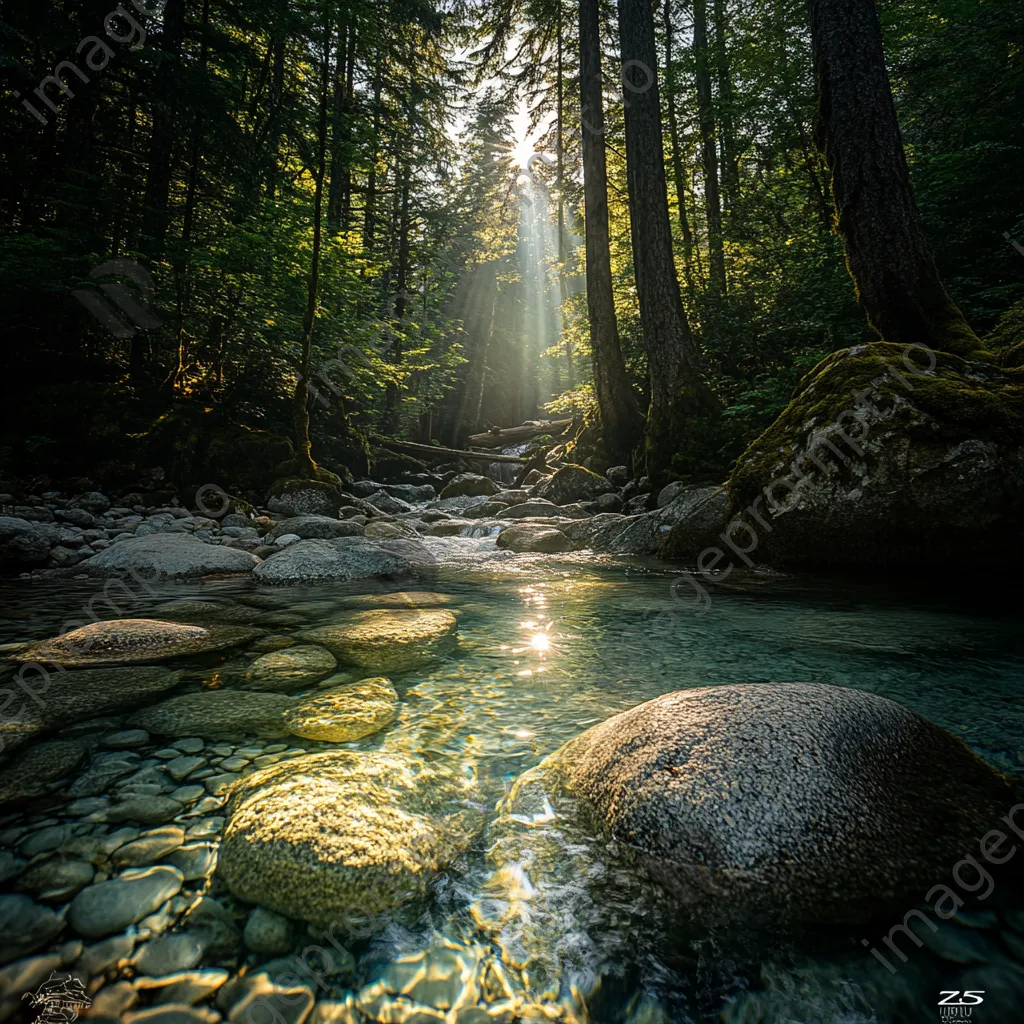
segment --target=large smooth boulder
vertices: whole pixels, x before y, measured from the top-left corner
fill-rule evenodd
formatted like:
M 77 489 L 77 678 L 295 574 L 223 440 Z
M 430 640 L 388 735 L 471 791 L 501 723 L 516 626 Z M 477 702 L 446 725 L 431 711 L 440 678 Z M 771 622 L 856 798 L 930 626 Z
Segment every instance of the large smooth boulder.
M 306 739 L 340 743 L 359 739 L 378 732 L 395 719 L 399 703 L 397 693 L 388 678 L 378 677 L 338 685 L 301 701 L 286 717 L 287 728 L 292 734 Z M 328 688 L 333 680 L 327 678 L 322 685 Z
M 55 740 L 50 742 L 35 744 L 16 760 L 0 769 L 0 807 L 44 793 L 51 783 L 67 776 L 75 769 L 85 755 L 86 749 L 82 744 L 67 740 Z
M 186 533 L 160 533 L 121 541 L 100 552 L 81 565 L 81 570 L 93 575 L 107 576 L 125 574 L 133 571 L 149 582 L 163 578 L 190 578 L 221 573 L 250 573 L 261 561 L 251 553 L 235 548 L 205 543 Z
M 692 543 L 700 542 L 700 551 L 723 530 L 728 521 L 730 502 L 727 492 L 722 487 L 708 486 L 688 486 L 677 490 L 675 499 L 664 506 L 638 516 L 611 543 L 609 549 L 612 553 L 621 554 L 652 555 L 660 552 L 675 529 L 680 528 L 676 538 L 688 537 Z
M 259 583 L 286 585 L 332 581 L 344 581 L 369 578 L 398 578 L 412 573 L 414 567 L 408 560 L 360 536 L 333 540 L 306 540 L 293 543 L 282 551 L 267 558 L 253 574 Z
M 489 497 L 499 492 L 502 488 L 488 477 L 482 475 L 470 473 L 463 473 L 456 476 L 445 486 L 440 495 L 441 499 L 472 496 L 479 497 Z
M 155 735 L 178 737 L 199 737 L 209 740 L 239 740 L 248 735 L 269 739 L 280 739 L 288 734 L 283 717 L 292 710 L 296 703 L 294 699 L 277 693 L 230 689 L 188 694 L 171 698 L 136 713 L 129 724 Z
M 367 499 L 367 503 L 378 512 L 387 515 L 398 515 L 412 510 L 411 504 L 399 498 L 393 496 L 383 489 L 376 492 Z
M 336 659 L 325 648 L 314 645 L 300 645 L 265 654 L 254 661 L 246 672 L 243 685 L 244 689 L 287 693 L 307 688 L 333 671 L 337 664 Z
M 1020 546 L 1006 541 L 1018 533 L 1024 513 L 1024 367 L 1007 368 L 880 342 L 833 353 L 804 377 L 789 406 L 738 460 L 728 486 L 739 521 L 731 531 L 750 559 L 775 565 L 894 565 L 976 569 L 985 565 L 1002 568 L 1021 559 Z
M 342 622 L 305 631 L 302 635 L 303 640 L 326 647 L 341 663 L 382 671 L 402 671 L 424 665 L 453 651 L 458 643 L 457 621 L 450 611 L 439 609 L 418 609 L 402 610 L 380 609 L 356 613 Z
M 867 692 L 815 684 L 786 683 L 713 686 L 672 692 L 615 716 L 577 736 L 517 783 L 510 804 L 539 784 L 554 796 L 554 810 L 602 837 L 678 899 L 703 914 L 735 917 L 762 912 L 812 920 L 861 919 L 891 904 L 912 906 L 994 827 L 1014 802 L 1010 785 L 952 735 L 900 705 Z
M 49 640 L 21 645 L 7 652 L 15 660 L 25 663 L 50 663 L 67 667 L 82 667 L 147 662 L 194 655 L 221 650 L 245 643 L 261 635 L 257 630 L 224 625 L 203 626 L 146 619 L 115 619 L 91 623 Z
M 390 910 L 424 895 L 433 878 L 451 862 L 468 841 L 465 780 L 435 762 L 415 762 L 387 753 L 337 751 L 304 756 L 252 773 L 234 787 L 229 798 L 217 870 L 235 896 L 293 919 L 305 920 L 322 927 L 338 921 L 370 931 L 386 927 Z
M 599 495 L 611 492 L 615 489 L 608 479 L 578 465 L 569 465 L 561 468 L 554 475 L 537 485 L 534 493 L 536 497 L 547 499 L 558 505 L 568 505 L 583 501 L 596 499 Z
M 284 520 L 276 524 L 267 536 L 272 540 L 291 534 L 303 539 L 323 539 L 327 540 L 361 535 L 364 529 L 358 524 L 323 515 L 305 515 Z

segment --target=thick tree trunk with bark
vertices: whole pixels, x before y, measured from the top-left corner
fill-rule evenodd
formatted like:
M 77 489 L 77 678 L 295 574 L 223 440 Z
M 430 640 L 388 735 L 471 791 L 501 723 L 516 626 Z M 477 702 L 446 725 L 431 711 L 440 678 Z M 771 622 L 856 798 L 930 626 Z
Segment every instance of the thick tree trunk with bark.
M 693 0 L 693 47 L 695 56 L 699 130 L 704 181 L 704 195 L 708 234 L 709 270 L 712 289 L 721 296 L 726 293 L 726 281 L 717 147 L 711 82 L 710 57 L 707 30 L 707 11 L 706 0 Z
M 672 470 L 691 472 L 698 457 L 698 434 L 714 403 L 700 373 L 699 355 L 683 309 L 675 267 L 667 197 L 653 17 L 650 0 L 619 0 L 619 25 L 625 94 L 626 157 L 634 269 L 645 345 L 650 373 L 651 395 L 647 433 L 647 471 L 654 485 L 665 481 Z
M 581 0 L 579 8 L 580 32 L 580 80 L 585 209 L 587 295 L 595 388 L 600 411 L 605 447 L 609 457 L 626 460 L 642 434 L 642 421 L 633 392 L 630 387 L 621 350 L 614 304 L 610 256 L 603 90 L 601 62 L 599 0 Z
M 885 62 L 880 28 L 873 0 L 811 0 L 812 43 L 819 102 L 818 140 L 831 176 L 837 228 L 845 244 L 848 267 L 855 283 L 860 304 L 873 328 L 886 341 L 902 345 L 918 344 L 964 356 L 983 355 L 981 343 L 943 287 L 926 240 L 914 198 Z
M 557 51 L 557 185 L 558 205 L 557 216 L 560 310 L 561 322 L 563 331 L 569 293 L 567 284 L 564 183 L 564 30 L 562 17 L 563 11 L 562 0 L 559 0 Z M 576 383 L 571 341 L 566 337 L 565 348 L 568 388 L 573 389 Z

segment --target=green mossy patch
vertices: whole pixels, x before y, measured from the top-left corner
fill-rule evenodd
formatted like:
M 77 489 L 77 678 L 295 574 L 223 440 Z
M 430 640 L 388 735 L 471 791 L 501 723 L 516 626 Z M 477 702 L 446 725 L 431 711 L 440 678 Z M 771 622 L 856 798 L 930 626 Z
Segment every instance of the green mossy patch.
M 1024 368 L 1010 368 L 970 362 L 949 353 L 935 353 L 935 369 L 928 370 L 929 358 L 917 351 L 910 358 L 917 371 L 908 370 L 902 346 L 877 342 L 831 354 L 801 380 L 790 403 L 771 426 L 740 457 L 729 481 L 729 489 L 737 506 L 749 502 L 788 465 L 813 431 L 823 429 L 858 409 L 854 394 L 867 392 L 868 401 L 881 410 L 897 409 L 889 423 L 898 427 L 901 421 L 912 431 L 922 429 L 915 409 L 934 420 L 927 428 L 931 435 L 936 429 L 943 444 L 973 438 L 990 438 L 1004 444 L 1024 443 Z

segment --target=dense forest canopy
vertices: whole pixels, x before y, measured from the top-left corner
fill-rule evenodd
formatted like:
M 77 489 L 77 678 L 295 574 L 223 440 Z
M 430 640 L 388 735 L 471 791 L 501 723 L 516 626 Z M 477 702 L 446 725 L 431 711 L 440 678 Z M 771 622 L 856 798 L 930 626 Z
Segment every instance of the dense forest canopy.
M 714 422 L 677 461 L 663 459 L 658 471 L 718 476 L 782 409 L 800 376 L 835 349 L 874 339 L 847 271 L 820 131 L 807 6 L 790 0 L 623 0 L 617 5 L 557 0 L 288 0 L 7 2 L 1 10 L 0 278 L 5 292 L 4 475 L 92 476 L 128 485 L 143 466 L 159 466 L 175 486 L 212 477 L 230 488 L 265 489 L 277 464 L 364 472 L 380 435 L 459 446 L 471 432 L 551 413 L 577 416 L 579 453 L 622 457 L 610 435 L 601 450 L 597 419 L 617 402 L 627 456 L 635 451 L 644 412 L 688 389 Z M 918 208 L 940 277 L 974 331 L 998 352 L 1023 338 L 1024 259 L 1010 241 L 1024 237 L 1024 36 L 1018 0 L 908 0 L 878 5 L 889 77 Z M 641 308 L 645 290 L 674 308 L 666 336 L 690 370 L 669 387 L 644 342 L 665 320 Z M 607 246 L 596 246 L 583 186 L 600 161 L 606 166 Z M 664 234 L 652 205 L 664 201 L 670 221 Z M 608 284 L 602 320 L 593 281 Z M 665 243 L 637 250 L 637 235 Z M 313 459 L 303 453 L 306 414 Z

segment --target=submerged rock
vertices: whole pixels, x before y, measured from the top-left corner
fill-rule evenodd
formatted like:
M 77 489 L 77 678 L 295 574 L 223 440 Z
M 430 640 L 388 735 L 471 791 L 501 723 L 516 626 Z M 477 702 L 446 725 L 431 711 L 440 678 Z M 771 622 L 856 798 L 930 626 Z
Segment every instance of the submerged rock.
M 869 693 L 821 685 L 789 683 L 706 687 L 669 693 L 616 716 L 573 739 L 515 785 L 509 804 L 539 785 L 552 794 L 556 812 L 615 845 L 622 859 L 641 869 L 683 903 L 708 916 L 779 915 L 815 920 L 853 919 L 873 915 L 891 901 L 916 901 L 1006 813 L 1013 799 L 1009 785 L 956 738 L 902 706 Z
M 221 650 L 242 644 L 261 635 L 258 631 L 229 626 L 200 626 L 146 619 L 116 619 L 93 623 L 47 641 L 28 644 L 11 653 L 16 660 L 22 662 L 51 663 L 68 667 L 146 662 L 193 655 Z
M 391 593 L 371 594 L 364 594 L 341 598 L 334 603 L 338 608 L 387 608 L 410 609 L 442 607 L 451 605 L 454 601 L 451 595 L 422 591 L 400 591 Z
M 367 933 L 387 926 L 392 908 L 424 896 L 431 880 L 453 860 L 467 842 L 469 819 L 459 803 L 466 795 L 464 780 L 433 762 L 415 762 L 381 752 L 335 752 L 307 755 L 262 770 L 243 779 L 230 794 L 217 871 L 237 898 L 322 927 L 341 920 L 351 929 L 364 926 Z
M 185 695 L 169 699 L 137 713 L 130 723 L 157 735 L 184 737 L 198 736 L 208 740 L 226 740 L 241 739 L 247 734 L 269 739 L 288 735 L 282 718 L 294 705 L 294 699 L 276 693 L 265 693 L 242 690 L 221 690 Z
M 336 667 L 337 661 L 331 653 L 323 647 L 314 645 L 299 645 L 263 655 L 252 663 L 245 676 L 245 689 L 287 693 L 306 687 L 327 675 Z
M 387 610 L 381 609 L 357 613 L 349 621 L 305 631 L 303 639 L 325 646 L 340 662 L 383 671 L 399 671 L 423 665 L 452 651 L 457 645 L 457 623 L 453 614 L 445 610 Z
M 537 525 L 523 524 L 504 529 L 499 535 L 496 542 L 497 547 L 517 552 L 530 552 L 557 553 L 571 550 L 572 545 L 568 537 L 556 528 Z
M 0 963 L 5 963 L 27 955 L 46 944 L 63 929 L 65 922 L 63 913 L 58 914 L 51 909 L 35 903 L 27 896 L 19 894 L 1 894 L 0 899 Z
M 261 583 L 286 585 L 327 581 L 343 581 L 368 578 L 396 578 L 411 574 L 414 568 L 408 560 L 361 537 L 332 540 L 303 540 L 294 543 L 279 553 L 269 557 L 256 569 L 255 578 Z
M 79 893 L 71 903 L 69 917 L 72 928 L 79 934 L 88 938 L 99 938 L 119 932 L 157 910 L 162 904 L 180 891 L 183 881 L 182 874 L 173 867 L 160 866 L 139 870 L 127 871 L 115 879 L 88 886 Z
M 301 702 L 286 716 L 286 724 L 292 734 L 306 739 L 340 743 L 358 739 L 376 733 L 394 720 L 397 714 L 398 696 L 390 681 L 382 676 L 338 686 Z
M 117 575 L 133 571 L 147 581 L 163 578 L 189 578 L 218 573 L 250 573 L 260 560 L 246 551 L 218 545 L 207 544 L 185 533 L 163 533 L 133 538 L 117 543 L 95 555 L 82 565 L 82 570 L 93 575 Z
M 86 749 L 81 743 L 65 740 L 56 740 L 37 744 L 26 751 L 13 763 L 0 770 L 0 806 L 43 794 L 50 784 L 69 775 L 77 766 L 85 755 Z

